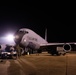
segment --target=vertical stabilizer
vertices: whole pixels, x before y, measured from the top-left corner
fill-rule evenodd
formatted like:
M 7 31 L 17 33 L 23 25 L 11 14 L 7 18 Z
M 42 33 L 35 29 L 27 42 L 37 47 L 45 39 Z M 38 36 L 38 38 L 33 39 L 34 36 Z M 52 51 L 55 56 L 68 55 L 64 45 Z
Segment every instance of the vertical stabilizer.
M 45 39 L 47 42 L 47 27 L 45 30 Z

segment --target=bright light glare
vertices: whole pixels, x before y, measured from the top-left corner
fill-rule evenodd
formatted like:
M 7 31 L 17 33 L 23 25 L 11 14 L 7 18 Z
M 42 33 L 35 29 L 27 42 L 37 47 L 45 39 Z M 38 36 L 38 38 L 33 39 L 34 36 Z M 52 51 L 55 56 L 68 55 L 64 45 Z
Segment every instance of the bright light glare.
M 10 34 L 6 36 L 6 39 L 9 41 L 13 41 L 14 40 L 14 36 L 11 34 Z

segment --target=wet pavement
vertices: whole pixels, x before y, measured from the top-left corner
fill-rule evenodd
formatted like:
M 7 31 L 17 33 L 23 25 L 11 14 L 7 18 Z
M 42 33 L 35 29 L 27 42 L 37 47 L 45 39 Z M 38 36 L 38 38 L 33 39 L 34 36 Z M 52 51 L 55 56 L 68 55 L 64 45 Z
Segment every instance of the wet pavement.
M 13 59 L 4 59 L 3 62 L 0 62 L 0 75 L 76 75 L 76 70 L 75 72 L 76 68 L 76 54 L 74 53 L 75 54 L 71 53 L 73 54 L 68 54 L 64 56 L 52 56 L 46 53 L 42 53 L 44 54 L 40 54 L 38 57 L 36 54 L 32 55 L 27 56 L 29 55 L 23 56 L 15 60 Z

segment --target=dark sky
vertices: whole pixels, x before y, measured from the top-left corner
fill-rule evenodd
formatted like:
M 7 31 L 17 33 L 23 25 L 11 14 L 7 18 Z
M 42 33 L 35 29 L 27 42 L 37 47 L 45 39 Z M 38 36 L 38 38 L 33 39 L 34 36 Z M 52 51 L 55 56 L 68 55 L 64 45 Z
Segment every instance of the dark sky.
M 13 32 L 13 33 L 20 28 L 29 28 L 33 30 L 44 38 L 45 34 L 45 28 L 47 28 L 48 32 L 48 41 L 51 42 L 76 42 L 76 35 L 75 37 L 76 31 L 76 26 L 75 28 L 76 22 L 76 14 L 70 6 L 63 3 L 59 4 L 55 2 L 51 3 L 53 2 L 49 2 L 43 1 L 44 2 L 38 1 L 34 1 L 28 0 L 28 2 L 11 2 L 7 3 L 9 2 L 5 3 L 7 2 L 1 4 L 0 7 L 0 36 L 2 36 L 7 32 Z

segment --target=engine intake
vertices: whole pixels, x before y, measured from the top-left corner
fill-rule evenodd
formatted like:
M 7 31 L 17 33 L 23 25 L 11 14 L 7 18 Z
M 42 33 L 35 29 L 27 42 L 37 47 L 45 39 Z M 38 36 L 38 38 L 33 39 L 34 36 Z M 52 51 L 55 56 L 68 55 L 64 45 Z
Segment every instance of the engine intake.
M 63 45 L 64 51 L 68 52 L 71 51 L 71 45 L 69 44 L 65 44 Z

